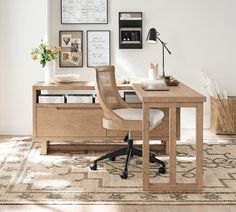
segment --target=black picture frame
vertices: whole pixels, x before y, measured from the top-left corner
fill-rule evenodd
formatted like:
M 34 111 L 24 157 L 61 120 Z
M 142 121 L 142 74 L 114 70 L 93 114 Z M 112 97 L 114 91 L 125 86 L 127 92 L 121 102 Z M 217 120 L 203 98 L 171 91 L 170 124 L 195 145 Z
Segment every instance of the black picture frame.
M 85 22 L 84 21 L 78 22 L 80 21 L 74 22 L 70 22 L 63 20 L 63 16 L 64 18 L 63 14 L 64 10 L 63 12 L 63 1 L 67 1 L 65 0 L 60 0 L 61 14 L 61 24 L 73 24 L 71 25 L 76 24 L 108 24 L 108 0 L 102 0 L 105 1 L 106 8 L 105 8 L 104 12 L 106 12 L 105 15 L 105 21 L 103 22 L 87 22 L 89 21 Z M 76 0 L 78 1 L 80 0 Z M 93 0 L 95 1 L 97 0 Z
M 87 66 L 88 68 L 92 68 L 97 66 L 110 65 L 111 63 L 111 38 L 110 34 L 111 34 L 110 30 L 87 30 L 87 38 L 86 36 L 87 44 Z M 103 33 L 101 32 L 108 33 L 108 49 L 107 47 L 108 53 L 108 63 L 102 63 L 104 62 L 98 63 L 96 63 L 96 65 L 90 63 L 90 54 L 92 50 L 93 52 L 93 49 L 90 49 L 89 46 L 89 41 L 90 43 L 89 37 L 89 33 L 97 33 L 95 32 L 99 33 Z M 95 54 L 94 52 L 93 54 Z
M 62 51 L 60 52 L 59 61 L 59 67 L 64 68 L 78 68 L 83 67 L 83 31 L 79 30 L 62 30 L 60 31 L 59 32 L 59 46 L 61 47 Z

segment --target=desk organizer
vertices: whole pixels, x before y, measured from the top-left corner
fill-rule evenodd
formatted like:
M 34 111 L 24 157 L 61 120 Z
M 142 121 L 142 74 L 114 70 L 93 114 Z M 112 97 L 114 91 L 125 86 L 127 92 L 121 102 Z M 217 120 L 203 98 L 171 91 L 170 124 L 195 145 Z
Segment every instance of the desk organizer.
M 211 132 L 212 130 L 215 134 L 222 135 L 235 135 L 236 133 L 236 97 L 231 96 L 226 99 L 218 100 L 217 98 L 211 97 Z

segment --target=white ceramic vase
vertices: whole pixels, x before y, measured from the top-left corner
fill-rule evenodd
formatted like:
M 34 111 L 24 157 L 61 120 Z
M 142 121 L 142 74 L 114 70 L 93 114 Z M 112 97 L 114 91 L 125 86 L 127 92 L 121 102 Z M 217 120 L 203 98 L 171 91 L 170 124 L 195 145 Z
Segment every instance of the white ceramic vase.
M 54 80 L 55 76 L 55 72 L 56 64 L 55 60 L 47 62 L 45 67 L 44 68 L 44 81 L 46 84 L 50 84 L 55 82 Z

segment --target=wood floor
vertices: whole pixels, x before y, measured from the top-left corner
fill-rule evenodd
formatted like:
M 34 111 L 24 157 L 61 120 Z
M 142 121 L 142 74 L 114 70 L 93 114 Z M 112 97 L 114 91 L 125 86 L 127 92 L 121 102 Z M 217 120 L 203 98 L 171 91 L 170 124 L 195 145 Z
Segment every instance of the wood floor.
M 46 212 L 85 212 L 107 212 L 105 211 L 114 212 L 170 212 L 236 212 L 236 205 L 230 205 L 224 206 L 225 205 L 214 206 L 208 205 L 204 206 L 202 205 L 195 206 L 191 205 L 185 206 L 170 206 L 166 205 L 160 206 L 153 205 L 145 206 L 141 206 L 135 205 L 131 206 L 125 205 L 0 205 L 0 212 L 31 212 L 31 211 L 35 212 L 39 211 Z M 226 136 L 217 136 L 213 135 L 210 131 L 206 130 L 204 132 L 204 137 L 228 137 Z M 182 130 L 183 136 L 195 133 L 191 130 Z M 14 136 L 0 136 L 0 141 L 6 140 Z M 236 136 L 232 137 L 236 138 Z

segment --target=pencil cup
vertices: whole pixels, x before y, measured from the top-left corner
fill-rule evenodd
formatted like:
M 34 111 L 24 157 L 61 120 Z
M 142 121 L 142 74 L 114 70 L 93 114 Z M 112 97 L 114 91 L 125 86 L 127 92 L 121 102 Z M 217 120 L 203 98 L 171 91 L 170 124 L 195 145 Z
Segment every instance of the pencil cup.
M 156 80 L 158 76 L 158 70 L 157 69 L 153 69 L 149 68 L 148 72 L 148 76 L 149 80 Z

